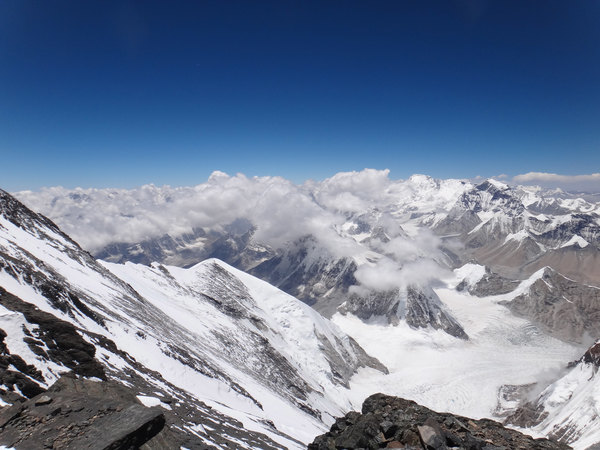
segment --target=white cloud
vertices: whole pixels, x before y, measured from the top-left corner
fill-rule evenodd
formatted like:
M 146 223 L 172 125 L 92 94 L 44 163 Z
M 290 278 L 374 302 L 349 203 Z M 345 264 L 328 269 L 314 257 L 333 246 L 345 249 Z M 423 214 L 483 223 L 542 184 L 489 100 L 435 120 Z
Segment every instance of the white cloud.
M 447 271 L 435 261 L 442 256 L 440 248 L 441 240 L 428 229 L 421 229 L 414 236 L 400 235 L 387 242 L 375 241 L 372 248 L 385 256 L 371 264 L 365 264 L 358 267 L 355 276 L 360 285 L 354 292 L 361 293 L 364 289 L 371 290 L 384 291 L 397 288 L 403 289 L 410 285 L 430 285 L 433 281 L 447 275 Z
M 44 188 L 38 192 L 26 191 L 15 194 L 33 209 L 52 218 L 71 236 L 89 250 L 95 251 L 112 242 L 135 242 L 169 233 L 174 236 L 191 231 L 193 227 L 219 228 L 239 218 L 246 218 L 257 226 L 257 239 L 276 246 L 310 233 L 325 241 L 329 241 L 337 236 L 332 226 L 344 219 L 337 214 L 326 210 L 312 199 L 311 192 L 280 177 L 257 177 L 249 178 L 241 174 L 230 176 L 221 172 L 215 172 L 205 183 L 192 187 L 177 187 L 148 185 L 129 190 L 119 189 L 80 189 L 68 190 L 61 187 Z
M 246 219 L 256 226 L 255 237 L 258 241 L 278 247 L 308 235 L 314 236 L 319 250 L 335 257 L 355 257 L 359 260 L 369 260 L 367 253 L 372 250 L 381 256 L 376 262 L 361 265 L 354 276 L 364 288 L 379 289 L 403 288 L 408 284 L 427 284 L 443 275 L 443 269 L 435 262 L 442 260 L 439 238 L 426 229 L 401 228 L 415 213 L 425 218 L 450 209 L 461 194 L 472 187 L 470 183 L 459 180 L 438 180 L 422 175 L 414 175 L 407 180 L 390 180 L 388 170 L 365 169 L 358 172 L 339 173 L 321 182 L 310 181 L 299 186 L 281 177 L 247 177 L 242 174 L 232 176 L 216 170 L 205 183 L 190 187 L 178 187 L 146 185 L 135 189 L 65 189 L 61 187 L 45 188 L 37 192 L 26 191 L 15 194 L 33 209 L 55 220 L 63 230 L 90 251 L 98 251 L 108 244 L 118 242 L 133 243 L 165 234 L 177 236 L 197 228 L 218 229 L 238 219 Z M 600 193 L 600 174 L 570 176 L 532 172 L 512 178 L 513 183 L 560 187 L 566 190 L 594 190 Z M 371 225 L 383 226 L 390 242 L 372 240 L 370 249 L 340 235 L 342 227 L 349 217 L 363 214 L 374 221 Z M 506 180 L 507 176 L 503 174 L 494 178 Z
M 408 285 L 419 286 L 427 286 L 444 277 L 449 276 L 449 270 L 442 267 L 435 261 L 430 258 L 422 258 L 407 262 L 402 262 L 394 260 L 388 257 L 384 257 L 373 264 L 366 264 L 359 266 L 354 275 L 359 284 L 358 286 L 354 286 L 351 291 L 360 295 L 370 290 L 377 291 L 386 291 L 394 289 L 405 289 Z
M 566 191 L 577 191 L 600 192 L 600 173 L 596 173 L 581 175 L 563 175 L 551 173 L 539 172 L 529 172 L 529 173 L 517 175 L 513 177 L 512 182 L 517 184 L 526 185 L 538 185 L 547 188 L 560 188 Z
M 441 189 L 438 181 L 422 175 L 413 176 L 408 181 L 390 180 L 388 170 L 365 169 L 359 172 L 339 173 L 321 182 L 308 182 L 300 186 L 280 177 L 247 177 L 242 174 L 231 176 L 221 172 L 214 172 L 206 182 L 192 187 L 178 187 L 146 185 L 135 189 L 80 189 L 68 190 L 61 187 L 44 188 L 38 192 L 22 191 L 16 195 L 33 209 L 54 219 L 61 228 L 87 249 L 94 252 L 111 243 L 120 242 L 132 243 L 167 234 L 177 236 L 199 227 L 217 230 L 240 218 L 247 219 L 257 227 L 255 237 L 258 241 L 278 247 L 307 235 L 313 235 L 321 249 L 335 257 L 352 257 L 370 251 L 351 239 L 340 237 L 339 230 L 350 214 L 363 213 L 378 208 L 386 209 L 391 205 L 404 204 L 409 215 L 417 201 L 431 206 L 431 212 L 453 201 L 454 189 L 465 189 L 455 182 L 450 183 L 451 189 Z M 429 232 L 412 233 L 412 237 L 407 237 L 394 217 L 382 210 L 378 216 L 378 226 L 384 226 L 391 240 L 386 243 L 374 241 L 374 250 L 385 256 L 375 268 L 364 267 L 358 276 L 365 285 L 397 286 L 404 283 L 401 273 L 426 258 L 434 258 L 438 255 L 439 239 Z M 425 278 L 414 270 L 411 276 Z
M 359 172 L 345 172 L 339 173 L 319 183 L 312 182 L 305 186 L 314 192 L 314 196 L 318 203 L 330 210 L 348 212 L 362 212 L 375 205 L 372 203 L 380 204 L 388 195 L 388 189 L 393 183 L 389 178 L 389 170 L 365 169 Z
M 402 283 L 399 276 L 401 269 L 401 265 L 389 258 L 385 257 L 373 264 L 366 264 L 359 266 L 354 275 L 360 286 L 355 287 L 353 291 L 359 294 L 363 294 L 365 289 L 370 290 L 385 291 L 394 289 L 400 287 Z
M 356 274 L 357 280 L 366 288 L 386 289 L 426 283 L 439 276 L 441 270 L 434 260 L 439 257 L 440 239 L 428 230 L 413 230 L 410 237 L 401 229 L 397 217 L 410 217 L 417 204 L 420 211 L 431 212 L 447 209 L 468 186 L 458 180 L 436 180 L 423 175 L 416 175 L 405 181 L 389 179 L 389 170 L 366 169 L 359 172 L 339 173 L 321 182 L 311 181 L 299 186 L 281 177 L 247 177 L 242 174 L 231 176 L 222 172 L 214 172 L 206 182 L 192 187 L 178 187 L 146 185 L 135 189 L 80 189 L 68 190 L 61 187 L 44 188 L 38 192 L 25 191 L 15 194 L 33 209 L 52 218 L 70 235 L 85 248 L 94 252 L 111 243 L 119 242 L 134 243 L 165 234 L 177 236 L 199 227 L 217 230 L 243 217 L 256 226 L 255 240 L 278 247 L 308 235 L 315 236 L 318 249 L 334 257 L 365 256 L 370 250 L 350 238 L 342 238 L 339 231 L 350 215 L 377 210 L 373 225 L 383 226 L 391 240 L 386 243 L 374 240 L 372 249 L 382 256 L 375 265 L 367 264 L 360 267 Z

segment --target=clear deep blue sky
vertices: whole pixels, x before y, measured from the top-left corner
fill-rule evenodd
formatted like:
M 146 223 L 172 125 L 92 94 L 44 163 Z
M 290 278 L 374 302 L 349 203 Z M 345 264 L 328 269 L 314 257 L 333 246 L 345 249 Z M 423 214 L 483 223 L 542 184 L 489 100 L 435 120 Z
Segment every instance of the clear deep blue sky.
M 50 186 L 134 186 L 146 183 L 181 185 L 203 182 L 213 170 L 252 175 L 280 175 L 298 181 L 366 167 L 389 168 L 394 179 L 421 172 L 438 177 L 471 177 L 539 171 L 574 174 L 600 171 L 600 1 L 342 1 L 223 1 L 149 2 L 0 0 L 0 187 L 12 190 Z

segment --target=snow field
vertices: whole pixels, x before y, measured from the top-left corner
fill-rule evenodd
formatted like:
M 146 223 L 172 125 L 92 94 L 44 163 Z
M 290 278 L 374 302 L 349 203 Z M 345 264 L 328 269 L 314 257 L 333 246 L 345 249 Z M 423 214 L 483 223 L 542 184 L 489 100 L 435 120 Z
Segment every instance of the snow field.
M 462 341 L 440 331 L 429 329 L 412 329 L 403 323 L 393 327 L 373 319 L 368 324 L 353 316 L 337 314 L 331 319 L 344 331 L 355 338 L 366 351 L 388 367 L 390 374 L 386 376 L 364 368 L 352 379 L 351 388 L 352 399 L 357 409 L 368 395 L 379 392 L 411 399 L 433 409 L 478 418 L 495 416 L 499 401 L 498 392 L 503 385 L 528 385 L 541 379 L 548 379 L 549 373 L 559 374 L 566 364 L 580 356 L 582 349 L 547 336 L 528 321 L 513 316 L 507 308 L 497 303 L 498 298 L 479 298 L 447 287 L 435 290 L 439 297 L 461 324 L 469 336 L 469 341 Z M 447 280 L 449 285 L 455 286 L 458 280 Z M 460 272 L 464 276 L 467 269 Z

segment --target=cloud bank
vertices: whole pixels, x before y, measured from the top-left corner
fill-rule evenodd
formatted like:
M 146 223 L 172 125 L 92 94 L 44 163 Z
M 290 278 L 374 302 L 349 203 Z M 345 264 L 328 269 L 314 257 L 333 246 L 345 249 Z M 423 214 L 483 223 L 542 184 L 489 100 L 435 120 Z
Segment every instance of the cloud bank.
M 318 205 L 299 187 L 280 177 L 260 177 L 248 178 L 243 175 L 229 176 L 221 172 L 214 172 L 207 182 L 193 187 L 177 187 L 147 185 L 132 190 L 107 189 L 81 189 L 67 190 L 61 187 L 45 188 L 38 192 L 21 192 L 16 195 L 33 209 L 52 218 L 70 235 L 90 251 L 97 251 L 109 243 L 118 242 L 133 243 L 165 234 L 177 236 L 199 227 L 219 229 L 239 218 L 246 218 L 257 226 L 257 239 L 275 245 L 311 233 L 325 238 L 324 234 L 333 233 L 331 227 L 339 218 Z
M 584 175 L 562 175 L 553 173 L 535 172 L 531 172 L 514 176 L 512 180 L 514 184 L 529 185 L 538 185 L 545 188 L 560 188 L 566 191 L 577 192 L 579 191 L 596 193 L 600 192 L 600 173 L 595 173 Z
M 472 188 L 473 184 L 463 180 L 438 180 L 422 175 L 415 175 L 406 180 L 391 180 L 388 170 L 365 169 L 361 171 L 339 173 L 321 182 L 309 181 L 300 186 L 280 177 L 247 177 L 242 174 L 231 176 L 222 172 L 214 172 L 205 183 L 189 187 L 178 187 L 146 185 L 135 189 L 69 189 L 54 187 L 14 194 L 34 210 L 51 218 L 85 248 L 93 253 L 112 243 L 135 243 L 167 234 L 176 237 L 200 227 L 218 231 L 238 219 L 248 219 L 256 228 L 254 237 L 257 241 L 277 248 L 308 235 L 315 237 L 319 247 L 334 257 L 354 257 L 367 262 L 360 265 L 354 277 L 367 289 L 390 289 L 404 286 L 409 283 L 428 284 L 444 275 L 437 261 L 443 260 L 439 250 L 441 243 L 438 237 L 425 228 L 414 226 L 414 221 L 427 221 L 450 210 L 462 193 Z M 570 176 L 533 172 L 513 177 L 513 182 L 520 184 L 538 184 L 553 188 L 558 184 L 571 190 L 593 187 L 599 192 L 600 174 Z M 362 221 L 385 230 L 388 239 L 372 238 L 368 245 L 361 244 L 346 234 L 349 220 L 358 225 Z M 369 251 L 378 256 L 369 257 Z
M 416 206 L 422 212 L 444 211 L 454 203 L 458 194 L 471 186 L 459 180 L 436 180 L 419 174 L 406 180 L 389 179 L 389 170 L 366 169 L 358 172 L 339 173 L 321 182 L 310 181 L 299 186 L 281 177 L 247 177 L 241 173 L 233 176 L 215 171 L 206 182 L 193 187 L 178 187 L 146 185 L 136 189 L 69 189 L 54 187 L 16 193 L 17 197 L 33 209 L 55 220 L 61 228 L 88 250 L 95 253 L 110 243 L 134 243 L 168 234 L 175 237 L 199 227 L 218 230 L 238 219 L 248 219 L 256 228 L 254 237 L 257 241 L 277 248 L 308 235 L 314 236 L 320 248 L 334 258 L 357 257 L 364 262 L 366 253 L 379 254 L 375 261 L 362 266 L 355 276 L 366 288 L 398 287 L 406 284 L 406 279 L 425 283 L 439 272 L 433 259 L 438 253 L 439 239 L 428 232 L 413 230 L 409 238 L 398 222 L 412 216 Z M 345 234 L 344 225 L 352 218 L 385 229 L 390 241 L 372 240 L 370 248 Z
M 403 213 L 410 214 L 415 204 L 419 204 L 420 211 L 435 211 L 447 209 L 456 200 L 456 192 L 466 189 L 467 185 L 458 180 L 437 180 L 421 175 L 414 176 L 407 180 L 390 180 L 388 170 L 366 169 L 362 171 L 340 173 L 321 182 L 310 181 L 302 185 L 296 185 L 281 177 L 247 177 L 242 174 L 231 176 L 221 172 L 214 172 L 206 182 L 193 187 L 178 187 L 146 185 L 135 189 L 67 189 L 60 187 L 43 188 L 39 191 L 24 191 L 14 194 L 32 209 L 53 219 L 66 232 L 87 249 L 94 252 L 111 243 L 119 242 L 132 243 L 167 234 L 177 236 L 199 227 L 217 230 L 239 218 L 249 219 L 256 227 L 256 239 L 274 246 L 311 234 L 333 251 L 346 255 L 355 251 L 339 238 L 337 230 L 350 215 L 363 213 L 370 210 L 392 210 L 397 215 Z

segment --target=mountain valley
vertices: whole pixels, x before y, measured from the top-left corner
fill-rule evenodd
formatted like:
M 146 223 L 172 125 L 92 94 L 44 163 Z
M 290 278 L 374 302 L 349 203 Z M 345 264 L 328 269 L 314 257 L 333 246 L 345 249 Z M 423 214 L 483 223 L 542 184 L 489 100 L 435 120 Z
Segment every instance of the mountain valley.
M 298 186 L 277 177 L 249 178 L 216 173 L 204 184 L 191 188 L 145 186 L 137 190 L 57 189 L 0 194 L 0 327 L 3 331 L 0 397 L 8 406 L 41 395 L 67 372 L 92 380 L 110 380 L 128 387 L 141 402 L 161 409 L 175 448 L 303 448 L 375 393 L 403 397 L 431 409 L 477 419 L 492 418 L 536 437 L 550 437 L 580 450 L 600 443 L 600 385 L 596 377 L 600 314 L 600 203 L 596 196 L 505 184 L 495 180 L 438 180 L 418 174 L 406 180 L 390 180 L 386 171 L 364 170 Z M 13 435 L 0 433 L 0 444 L 20 447 Z

